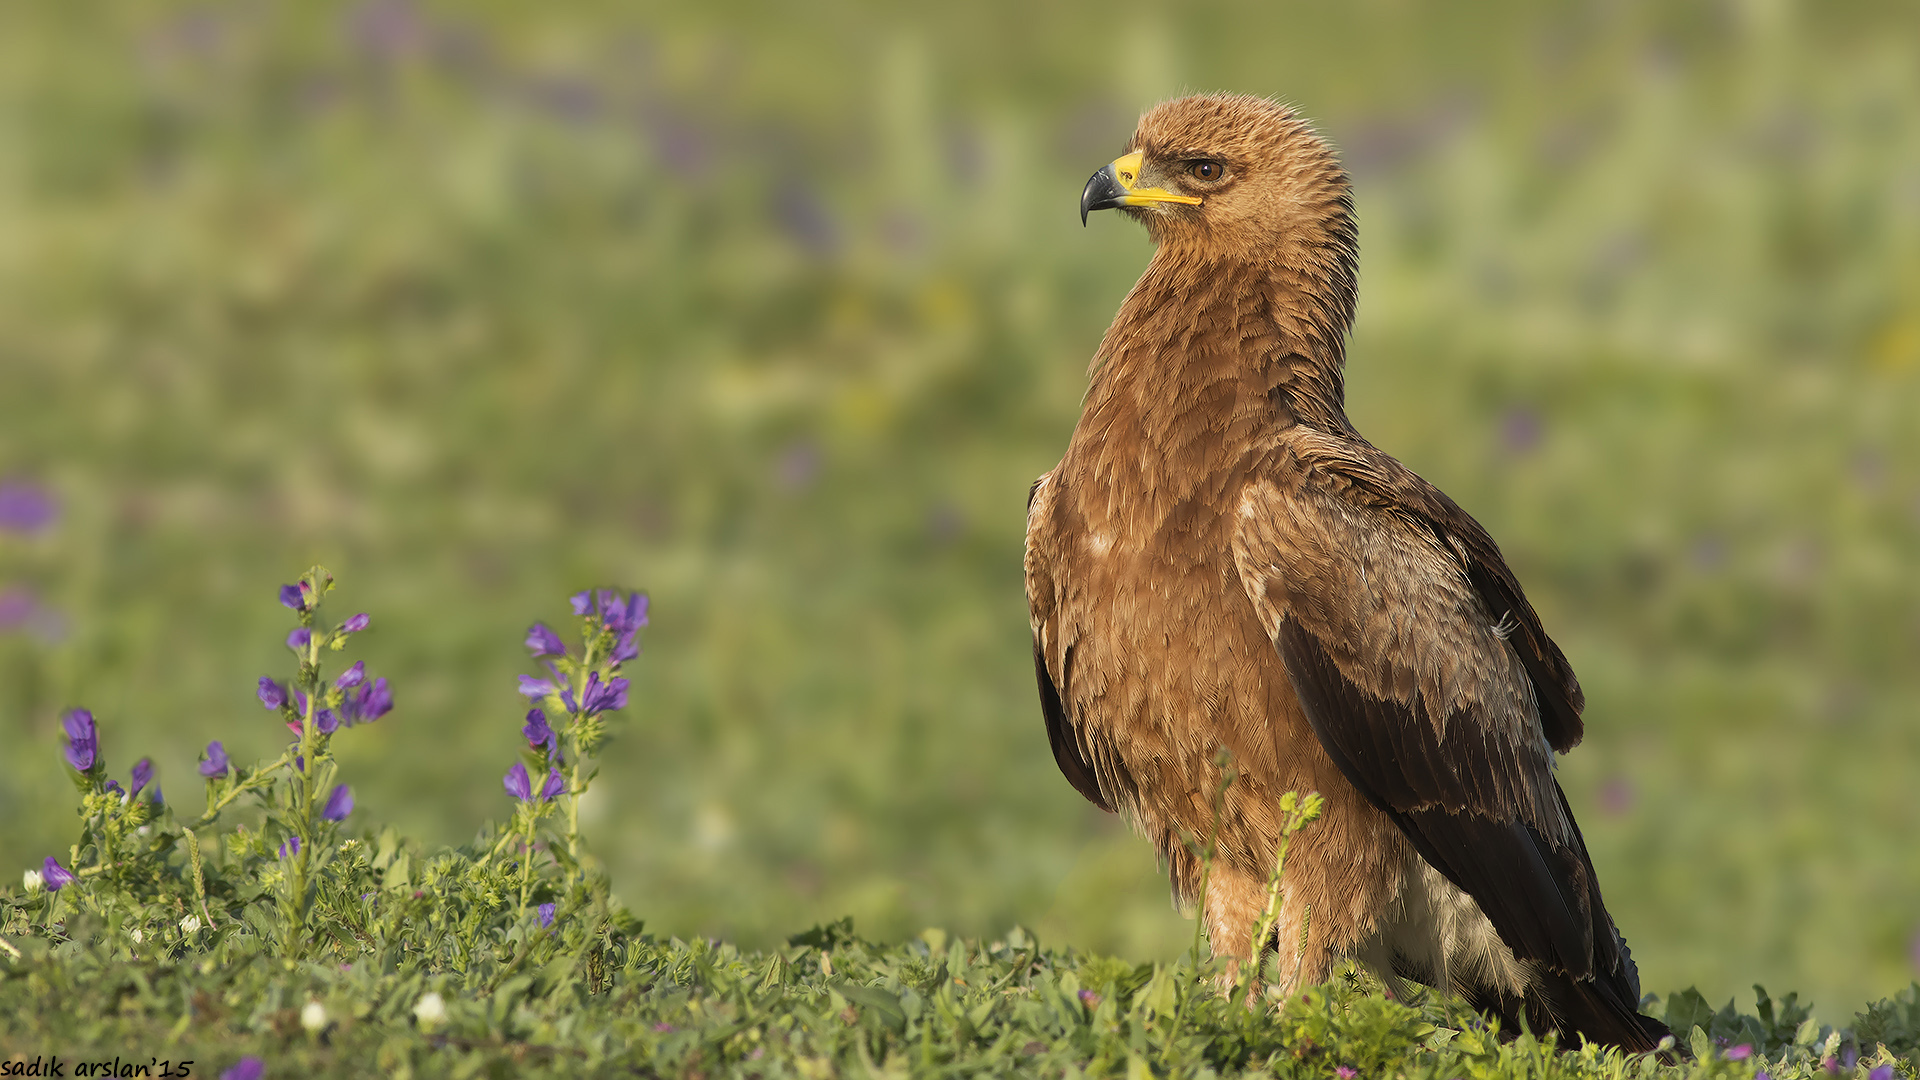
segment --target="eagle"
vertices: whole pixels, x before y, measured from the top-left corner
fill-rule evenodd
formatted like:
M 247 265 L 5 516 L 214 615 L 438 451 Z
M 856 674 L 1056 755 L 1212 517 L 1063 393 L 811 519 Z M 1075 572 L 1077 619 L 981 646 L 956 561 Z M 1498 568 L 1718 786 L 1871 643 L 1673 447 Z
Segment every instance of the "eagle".
M 1122 816 L 1157 847 L 1178 903 L 1197 910 L 1214 952 L 1235 963 L 1279 950 L 1282 992 L 1325 981 L 1343 959 L 1361 963 L 1401 995 L 1405 979 L 1454 992 L 1504 1025 L 1642 1051 L 1656 1049 L 1667 1028 L 1639 1011 L 1638 971 L 1606 908 L 1581 832 L 1554 774 L 1555 756 L 1581 741 L 1583 690 L 1488 533 L 1449 497 L 1358 434 L 1344 411 L 1343 355 L 1356 304 L 1357 234 L 1349 180 L 1332 148 L 1294 109 L 1259 97 L 1204 94 L 1161 103 L 1144 114 L 1123 155 L 1091 176 L 1080 212 L 1117 208 L 1144 225 L 1157 249 L 1093 355 L 1082 413 L 1059 464 L 1030 488 L 1024 566 L 1041 710 L 1056 765 L 1086 800 Z M 1266 908 L 1286 792 L 1322 794 L 1323 816 L 1292 840 L 1273 935 L 1251 944 Z M 1192 842 L 1209 838 L 1215 853 L 1203 863 Z

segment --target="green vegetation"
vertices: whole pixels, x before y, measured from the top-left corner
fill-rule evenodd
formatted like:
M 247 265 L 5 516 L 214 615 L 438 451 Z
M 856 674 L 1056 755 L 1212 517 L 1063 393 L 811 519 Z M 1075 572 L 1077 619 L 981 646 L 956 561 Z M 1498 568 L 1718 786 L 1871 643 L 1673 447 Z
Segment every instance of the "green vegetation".
M 1081 182 L 1120 146 L 1139 107 L 1180 87 L 1242 89 L 1296 100 L 1344 150 L 1357 179 L 1363 262 L 1349 401 L 1362 431 L 1447 490 L 1491 529 L 1587 685 L 1589 737 L 1561 769 L 1615 914 L 1652 990 L 1696 985 L 1718 1003 L 1756 983 L 1793 987 L 1833 1022 L 1914 978 L 1920 752 L 1920 55 L 1904 5 L 1620 4 L 1561 10 L 1223 3 L 1128 11 L 1106 4 L 953 4 L 912 18 L 847 2 L 793 9 L 747 2 L 641 14 L 620 5 L 11 4 L 0 10 L 0 479 L 45 485 L 60 513 L 39 532 L 0 532 L 0 586 L 34 607 L 0 629 L 0 864 L 11 876 L 74 843 L 58 718 L 83 704 L 174 793 L 191 788 L 200 747 L 219 738 L 238 760 L 274 759 L 287 733 L 254 703 L 254 678 L 285 660 L 260 583 L 322 561 L 351 581 L 345 603 L 381 612 L 355 650 L 393 681 L 396 710 L 337 751 L 363 810 L 437 851 L 493 818 L 523 705 L 507 680 L 525 624 L 586 583 L 647 588 L 656 632 L 579 823 L 616 898 L 654 933 L 637 968 L 763 969 L 795 929 L 850 914 L 874 941 L 901 942 L 933 925 L 969 940 L 1033 926 L 1061 980 L 1094 953 L 1170 967 L 1190 940 L 1145 847 L 1055 776 L 1034 705 L 1019 568 L 1023 493 L 1065 446 L 1093 344 L 1148 254 L 1137 229 L 1072 213 Z M 297 975 L 133 968 L 125 1000 Z M 413 990 L 373 967 L 313 980 L 368 979 L 365 999 L 404 1021 Z M 221 1020 L 262 1040 L 280 1003 Z M 174 1025 L 177 998 L 108 1023 Z M 705 984 L 644 976 L 665 1000 Z M 904 971 L 912 944 L 870 953 Z M 669 940 L 733 940 L 740 954 Z
M 1327 986 L 1282 995 L 1286 948 L 1259 972 L 1207 962 L 1197 931 L 1190 952 L 1170 966 L 1044 949 L 1020 927 L 990 944 L 931 931 L 889 948 L 858 939 L 846 918 L 755 954 L 710 940 L 658 940 L 611 896 L 607 876 L 584 858 L 577 815 L 612 720 L 630 703 L 622 664 L 637 657 L 648 598 L 604 589 L 574 595 L 580 645 L 537 622 L 524 644 L 550 677 L 520 677 L 529 702 L 520 755 L 502 779 L 513 815 L 460 848 L 432 851 L 380 824 L 347 826 L 356 806 L 335 752 L 376 730 L 392 704 L 388 682 L 336 657 L 374 624 L 370 615 L 328 616 L 333 577 L 318 566 L 278 594 L 298 620 L 287 640 L 295 675 L 284 683 L 262 676 L 255 696 L 296 735 L 275 760 L 247 767 L 213 741 L 202 756 L 206 811 L 190 819 L 160 795 L 148 760 L 136 762 L 124 790 L 112 776 L 115 733 L 81 709 L 64 715 L 62 753 L 80 796 L 81 839 L 0 897 L 0 1075 L 193 1075 L 258 1080 L 264 1075 L 509 1075 L 991 1075 L 1549 1077 L 1779 1077 L 1911 1078 L 1920 1060 L 1920 983 L 1839 1030 L 1819 1024 L 1792 996 L 1777 1005 L 1757 986 L 1757 1015 L 1714 1009 L 1694 990 L 1667 1002 L 1668 1060 L 1584 1046 L 1565 1054 L 1525 1033 L 1506 1039 L 1467 1007 L 1425 992 L 1403 1004 L 1351 969 Z M 1320 797 L 1288 793 L 1266 914 L 1253 938 L 1268 937 L 1292 836 L 1319 818 Z M 253 828 L 234 818 L 247 807 L 258 811 Z

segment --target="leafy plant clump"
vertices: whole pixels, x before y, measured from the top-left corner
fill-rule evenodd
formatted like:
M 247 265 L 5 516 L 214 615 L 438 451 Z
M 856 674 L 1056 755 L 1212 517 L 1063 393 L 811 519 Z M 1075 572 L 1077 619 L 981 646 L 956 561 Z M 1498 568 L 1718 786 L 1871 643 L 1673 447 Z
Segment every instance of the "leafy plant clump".
M 372 620 L 362 613 L 331 624 L 322 615 L 333 578 L 318 566 L 279 593 L 299 621 L 286 639 L 294 661 L 290 679 L 259 678 L 258 700 L 292 735 L 279 757 L 249 766 L 232 761 L 218 740 L 202 756 L 206 809 L 190 819 L 163 798 L 149 761 L 135 763 L 124 786 L 107 769 L 111 730 L 82 708 L 64 716 L 65 758 L 80 795 L 78 841 L 0 894 L 0 1046 L 8 1076 L 61 1061 L 68 1075 L 364 1075 L 577 1075 L 773 1076 L 904 1075 L 1404 1077 L 1915 1077 L 1920 1060 L 1920 985 L 1873 1006 L 1847 1029 L 1820 1025 L 1792 995 L 1776 1003 L 1759 989 L 1756 1015 L 1713 1009 L 1693 990 L 1669 998 L 1664 1017 L 1678 1036 L 1675 1054 L 1636 1056 L 1500 1033 L 1457 1001 L 1432 993 L 1394 1002 L 1357 970 L 1284 999 L 1261 976 L 1200 961 L 1200 946 L 1171 966 L 1044 949 L 1022 928 L 992 942 L 955 939 L 935 929 L 895 946 L 862 941 L 844 918 L 759 953 L 708 940 L 657 939 L 611 898 L 606 878 L 582 856 L 578 811 L 613 714 L 628 704 L 623 664 L 638 657 L 647 596 L 602 589 L 572 596 L 579 645 L 536 622 L 525 642 L 543 673 L 519 677 L 527 701 L 520 752 L 501 780 L 513 811 L 462 847 L 429 853 L 391 828 L 349 827 L 355 805 L 332 744 L 394 709 L 393 690 L 359 663 L 332 662 Z M 1318 798 L 1288 804 L 1288 836 L 1314 820 Z M 1283 888 L 1284 846 L 1270 882 L 1270 911 Z

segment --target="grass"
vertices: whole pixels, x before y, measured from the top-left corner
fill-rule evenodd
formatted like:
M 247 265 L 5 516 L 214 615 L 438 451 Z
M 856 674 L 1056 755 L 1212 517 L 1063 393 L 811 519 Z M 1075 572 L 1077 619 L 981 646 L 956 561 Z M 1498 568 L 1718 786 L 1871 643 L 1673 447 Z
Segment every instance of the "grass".
M 1138 107 L 1183 85 L 1245 89 L 1297 100 L 1344 149 L 1357 178 L 1364 264 L 1349 395 L 1357 424 L 1488 524 L 1588 686 L 1590 737 L 1560 770 L 1615 912 L 1652 989 L 1697 985 L 1716 1002 L 1763 981 L 1843 1017 L 1914 978 L 1920 618 L 1920 218 L 1920 71 L 1899 6 L 1413 11 L 1389 19 L 1312 7 L 1224 4 L 1153 18 L 1022 4 L 903 17 L 843 4 L 802 17 L 746 3 L 721 12 L 379 6 L 97 5 L 0 12 L 0 474 L 49 486 L 62 514 L 44 533 L 0 535 L 0 586 L 28 587 L 49 616 L 0 638 L 0 865 L 26 867 L 73 841 L 56 740 L 60 710 L 85 703 L 179 787 L 206 741 L 269 757 L 283 738 L 252 701 L 254 678 L 281 658 L 260 582 L 324 561 L 384 616 L 364 649 L 396 687 L 396 714 L 341 754 L 364 808 L 431 845 L 461 842 L 498 809 L 499 733 L 519 724 L 515 642 L 561 596 L 591 582 L 649 588 L 657 633 L 582 825 L 619 898 L 665 941 L 723 937 L 762 963 L 795 928 L 849 914 L 879 942 L 938 926 L 972 941 L 1023 923 L 1048 942 L 1170 966 L 1188 941 L 1144 845 L 1077 800 L 1048 760 L 1032 696 L 1018 562 L 1025 485 L 1057 458 L 1078 408 L 1084 362 L 1147 252 L 1125 223 L 1073 220 L 1079 184 L 1120 145 Z

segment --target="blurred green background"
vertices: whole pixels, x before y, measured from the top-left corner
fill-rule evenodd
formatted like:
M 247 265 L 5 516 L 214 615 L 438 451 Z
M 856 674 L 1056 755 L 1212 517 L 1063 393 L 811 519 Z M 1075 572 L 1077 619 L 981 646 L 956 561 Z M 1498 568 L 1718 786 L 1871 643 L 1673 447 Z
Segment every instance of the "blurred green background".
M 0 483 L 40 485 L 59 505 L 49 526 L 0 533 L 0 866 L 23 867 L 72 841 L 56 716 L 73 703 L 94 708 L 114 772 L 150 753 L 174 802 L 197 809 L 196 751 L 215 737 L 238 755 L 274 753 L 286 735 L 252 700 L 257 675 L 287 673 L 277 586 L 317 560 L 341 575 L 340 608 L 375 616 L 355 650 L 396 686 L 397 711 L 338 743 L 365 817 L 454 843 L 508 807 L 498 779 L 516 752 L 523 629 L 590 583 L 649 588 L 655 611 L 627 720 L 589 805 L 590 838 L 625 901 L 657 931 L 763 942 L 845 913 L 871 936 L 1035 926 L 1044 939 L 1148 958 L 1176 955 L 1188 938 L 1147 849 L 1055 775 L 1034 698 L 1020 564 L 1025 489 L 1064 449 L 1097 338 L 1150 253 L 1140 230 L 1116 215 L 1076 220 L 1082 181 L 1119 150 L 1141 108 L 1182 89 L 1235 89 L 1293 100 L 1341 147 L 1356 181 L 1363 256 L 1349 407 L 1363 432 L 1451 493 L 1494 533 L 1589 689 L 1588 739 L 1561 767 L 1613 908 L 1652 990 L 1798 989 L 1831 1018 L 1905 985 L 1920 963 L 1920 31 L 1909 3 L 1273 4 L 704 4 L 693 6 L 241 2 L 9 4 L 0 9 Z

